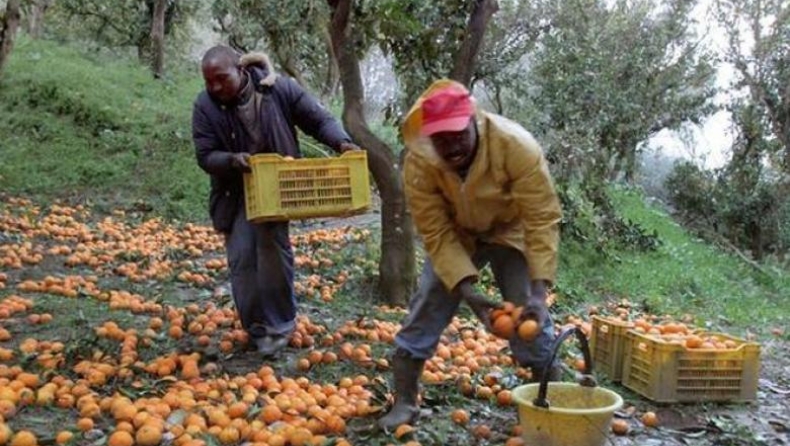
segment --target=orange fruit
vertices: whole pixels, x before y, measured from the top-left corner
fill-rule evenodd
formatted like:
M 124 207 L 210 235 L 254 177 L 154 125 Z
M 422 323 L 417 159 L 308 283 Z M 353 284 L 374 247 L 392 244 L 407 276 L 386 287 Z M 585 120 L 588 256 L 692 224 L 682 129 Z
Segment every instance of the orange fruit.
M 148 423 L 140 427 L 135 434 L 135 444 L 138 446 L 156 446 L 162 441 L 162 429 L 158 426 L 152 423 Z
M 492 325 L 492 330 L 495 335 L 501 338 L 506 339 L 510 339 L 515 333 L 515 322 L 510 315 L 504 314 L 495 319 Z
M 617 435 L 626 435 L 629 430 L 629 426 L 626 420 L 620 419 L 616 419 L 612 421 L 611 428 L 613 433 Z
M 15 433 L 10 443 L 10 446 L 37 446 L 37 439 L 35 435 L 31 432 L 26 430 L 22 430 Z
M 71 431 L 67 431 L 63 430 L 65 431 L 61 431 L 56 435 L 55 440 L 56 444 L 61 445 L 63 445 L 71 441 L 74 435 Z M 0 441 L 0 444 L 2 444 L 2 441 Z
M 227 410 L 227 414 L 232 418 L 241 418 L 246 416 L 248 410 L 248 406 L 245 402 L 237 401 L 229 406 Z
M 296 365 L 299 371 L 307 371 L 311 368 L 311 363 L 309 359 L 305 358 L 299 358 Z
M 519 325 L 518 330 L 518 334 L 521 339 L 528 341 L 532 341 L 537 338 L 540 330 L 537 321 L 531 319 L 527 319 Z
M 337 415 L 331 415 L 327 417 L 325 424 L 328 430 L 331 434 L 341 434 L 345 433 L 346 428 L 346 424 L 344 419 Z
M 313 442 L 313 433 L 305 427 L 299 427 L 294 429 L 288 437 L 289 443 L 292 446 L 310 446 Z
M 268 425 L 276 422 L 280 420 L 283 415 L 281 409 L 275 404 L 268 404 L 261 409 L 260 418 Z
M 515 310 L 515 306 L 512 302 L 504 301 L 501 308 L 494 309 L 491 314 L 492 321 L 498 318 L 503 315 L 509 315 Z
M 688 348 L 698 348 L 702 345 L 703 339 L 696 335 L 691 335 L 685 339 L 685 346 Z
M 394 433 L 394 435 L 396 439 L 401 439 L 414 431 L 414 429 L 411 425 L 407 424 L 400 424 L 396 429 Z
M 473 427 L 473 435 L 476 437 L 486 439 L 491 438 L 492 432 L 489 426 L 485 424 L 481 424 Z
M 229 426 L 222 429 L 217 437 L 221 444 L 225 445 L 237 443 L 240 439 L 241 435 L 239 429 Z
M 85 417 L 86 418 L 80 418 L 77 422 L 77 427 L 80 431 L 85 432 L 94 428 L 94 423 L 93 419 Z
M 514 436 L 516 437 L 511 437 L 506 441 L 505 446 L 524 446 L 526 445 L 525 440 L 521 437 Z
M 126 431 L 120 430 L 116 430 L 109 438 L 107 445 L 110 446 L 134 446 L 134 439 L 130 433 Z
M 512 403 L 512 393 L 511 391 L 506 389 L 507 390 L 501 390 L 501 391 L 497 393 L 497 403 L 502 406 L 510 406 Z
M 468 412 L 462 409 L 455 409 L 451 414 L 451 418 L 453 422 L 459 425 L 464 426 L 469 422 L 470 418 Z
M 647 427 L 654 427 L 652 428 L 658 427 L 659 423 L 658 416 L 653 411 L 648 411 L 643 414 L 641 418 L 642 423 Z
M 8 425 L 1 421 L 0 422 L 0 445 L 5 445 L 9 441 L 13 434 L 12 430 L 11 429 Z

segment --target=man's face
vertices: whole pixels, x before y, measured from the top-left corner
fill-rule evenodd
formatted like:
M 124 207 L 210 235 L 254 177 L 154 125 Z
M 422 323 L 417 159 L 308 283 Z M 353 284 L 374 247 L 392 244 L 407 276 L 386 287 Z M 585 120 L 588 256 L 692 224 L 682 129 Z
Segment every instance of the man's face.
M 469 167 L 474 158 L 477 144 L 477 139 L 476 128 L 471 117 L 468 126 L 464 129 L 460 131 L 439 132 L 429 136 L 437 153 L 449 167 L 457 171 L 460 171 Z
M 232 103 L 236 98 L 242 86 L 242 78 L 241 69 L 231 61 L 227 60 L 213 60 L 203 64 L 202 69 L 206 89 L 210 96 L 221 103 L 226 104 Z

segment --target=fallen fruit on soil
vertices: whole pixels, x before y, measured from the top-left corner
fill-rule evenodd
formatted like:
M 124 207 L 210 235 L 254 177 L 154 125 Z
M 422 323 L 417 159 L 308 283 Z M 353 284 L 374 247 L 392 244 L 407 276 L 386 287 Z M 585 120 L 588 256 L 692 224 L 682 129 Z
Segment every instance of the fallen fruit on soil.
M 616 419 L 612 421 L 611 428 L 613 433 L 617 435 L 625 435 L 629 432 L 629 427 L 628 422 L 622 419 Z
M 641 418 L 642 423 L 647 427 L 651 427 L 654 428 L 659 426 L 659 420 L 656 414 L 652 411 L 648 411 L 643 414 Z

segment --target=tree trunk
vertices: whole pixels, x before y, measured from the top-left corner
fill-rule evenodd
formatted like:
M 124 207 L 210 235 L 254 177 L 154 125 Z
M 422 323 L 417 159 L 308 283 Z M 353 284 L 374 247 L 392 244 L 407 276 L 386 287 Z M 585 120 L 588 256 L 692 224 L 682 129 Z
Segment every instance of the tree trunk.
M 454 60 L 454 66 L 449 78 L 468 86 L 471 85 L 472 78 L 477 57 L 481 47 L 488 22 L 492 16 L 499 8 L 497 0 L 476 0 L 469 18 L 467 29 L 467 33 L 461 47 Z
M 293 58 L 290 51 L 288 51 L 288 54 L 284 54 L 278 50 L 276 53 L 278 61 L 283 70 L 290 76 L 294 78 L 299 85 L 306 87 L 306 81 L 301 71 L 297 66 Z
M 2 75 L 3 69 L 13 49 L 20 20 L 20 0 L 8 0 L 5 13 L 0 22 L 0 75 Z
M 402 305 L 408 303 L 416 276 L 416 268 L 414 246 L 414 231 L 410 216 L 407 211 L 402 183 L 393 152 L 386 144 L 370 131 L 364 117 L 364 92 L 359 62 L 355 49 L 355 43 L 350 37 L 349 17 L 352 0 L 329 0 L 332 11 L 330 32 L 333 48 L 337 58 L 344 102 L 343 123 L 355 141 L 368 151 L 369 167 L 380 193 L 382 201 L 382 224 L 381 257 L 379 269 L 380 278 L 379 289 L 382 297 L 390 304 Z
M 156 0 L 154 6 L 153 18 L 150 36 L 151 44 L 151 67 L 155 78 L 162 78 L 164 74 L 164 47 L 165 15 L 167 4 L 167 0 Z
M 44 16 L 46 11 L 54 2 L 54 0 L 35 0 L 31 2 L 28 18 L 28 33 L 32 38 L 37 39 L 41 37 L 43 26 Z
M 327 57 L 328 58 L 324 83 L 321 94 L 324 100 L 334 97 L 337 93 L 339 85 L 339 69 L 337 61 L 337 57 L 332 46 L 332 40 L 329 31 L 325 29 L 322 35 L 326 45 Z

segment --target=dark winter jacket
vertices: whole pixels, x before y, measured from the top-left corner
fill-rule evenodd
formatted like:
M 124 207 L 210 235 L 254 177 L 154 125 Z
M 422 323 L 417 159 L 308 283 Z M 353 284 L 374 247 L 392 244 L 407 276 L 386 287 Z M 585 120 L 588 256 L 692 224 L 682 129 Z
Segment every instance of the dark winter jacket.
M 277 76 L 272 69 L 267 57 L 261 53 L 253 53 L 242 56 L 241 62 L 257 91 L 262 94 L 260 109 L 262 152 L 273 152 L 297 158 L 301 157 L 296 127 L 338 152 L 341 142 L 352 141 L 338 121 L 313 97 L 289 77 Z M 211 176 L 211 187 L 209 201 L 209 211 L 215 229 L 225 233 L 229 232 L 236 213 L 244 203 L 243 178 L 242 173 L 231 166 L 231 153 L 249 151 L 247 136 L 233 106 L 226 106 L 214 101 L 204 89 L 194 103 L 192 125 L 198 165 Z

